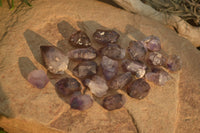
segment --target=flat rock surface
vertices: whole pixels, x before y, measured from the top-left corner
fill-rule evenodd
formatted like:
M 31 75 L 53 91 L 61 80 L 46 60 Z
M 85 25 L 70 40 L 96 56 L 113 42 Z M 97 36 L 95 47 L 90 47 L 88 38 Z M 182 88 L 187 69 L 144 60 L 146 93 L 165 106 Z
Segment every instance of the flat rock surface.
M 61 0 L 53 1 L 42 0 L 32 2 L 33 7 L 18 5 L 14 11 L 9 11 L 6 7 L 0 8 L 0 46 L 0 112 L 3 116 L 0 119 L 0 126 L 10 132 L 35 132 L 39 131 L 50 132 L 86 132 L 90 133 L 97 132 L 107 132 L 134 133 L 138 132 L 151 133 L 159 132 L 162 133 L 169 133 L 173 132 L 182 133 L 187 133 L 189 132 L 196 133 L 200 132 L 200 70 L 200 53 L 191 43 L 163 25 L 147 18 L 138 15 L 134 15 L 116 8 L 94 0 L 69 0 L 65 1 Z M 120 35 L 118 44 L 126 49 L 130 40 L 140 40 L 152 34 L 159 37 L 162 43 L 162 49 L 169 54 L 176 54 L 180 56 L 183 63 L 183 67 L 181 71 L 176 73 L 170 73 L 173 79 L 163 86 L 156 86 L 150 83 L 151 87 L 149 95 L 142 100 L 138 100 L 131 98 L 123 92 L 119 91 L 119 93 L 123 93 L 126 97 L 126 103 L 123 108 L 113 111 L 107 111 L 96 102 L 90 109 L 81 112 L 73 109 L 59 97 L 55 90 L 54 83 L 65 76 L 54 75 L 47 72 L 50 81 L 44 89 L 38 89 L 34 87 L 26 80 L 29 72 L 36 69 L 41 69 L 46 72 L 41 56 L 39 47 L 42 45 L 53 45 L 62 49 L 66 52 L 74 48 L 68 43 L 68 39 L 71 34 L 80 29 L 86 32 L 90 38 L 92 38 L 92 34 L 99 28 L 116 30 Z M 97 44 L 91 39 L 92 43 L 95 48 L 100 48 L 101 46 Z M 71 63 L 70 67 L 71 71 L 75 64 Z M 32 126 L 25 126 L 31 124 Z

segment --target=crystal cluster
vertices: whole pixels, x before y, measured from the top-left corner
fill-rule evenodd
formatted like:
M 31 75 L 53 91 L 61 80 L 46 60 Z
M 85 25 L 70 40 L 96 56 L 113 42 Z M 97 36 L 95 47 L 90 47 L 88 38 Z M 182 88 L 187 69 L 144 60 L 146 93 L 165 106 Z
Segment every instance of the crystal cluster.
M 161 49 L 161 42 L 159 38 L 152 35 L 140 41 L 130 41 L 129 45 L 127 49 L 122 48 L 118 43 L 118 39 L 120 36 L 115 30 L 103 30 L 97 29 L 93 35 L 93 40 L 99 44 L 103 44 L 101 48 L 97 50 L 94 48 L 90 39 L 86 33 L 82 31 L 78 31 L 72 34 L 69 39 L 69 43 L 77 48 L 70 51 L 65 54 L 59 49 L 53 46 L 41 46 L 42 55 L 48 70 L 55 74 L 61 74 L 68 66 L 69 61 L 79 62 L 73 69 L 72 72 L 76 78 L 64 78 L 58 81 L 55 85 L 55 87 L 58 93 L 65 97 L 71 97 L 70 104 L 71 108 L 81 110 L 89 109 L 93 103 L 93 99 L 88 95 L 80 93 L 82 84 L 86 87 L 88 87 L 93 96 L 101 99 L 103 107 L 109 111 L 121 108 L 125 103 L 125 97 L 121 94 L 108 94 L 110 90 L 116 90 L 123 89 L 131 97 L 140 100 L 148 96 L 151 88 L 147 81 L 151 82 L 157 85 L 164 85 L 172 78 L 167 71 L 175 72 L 181 70 L 181 61 L 179 56 L 175 55 L 168 55 L 163 51 Z M 100 58 L 99 64 L 95 62 L 97 57 L 98 55 Z M 80 78 L 81 84 L 79 81 Z

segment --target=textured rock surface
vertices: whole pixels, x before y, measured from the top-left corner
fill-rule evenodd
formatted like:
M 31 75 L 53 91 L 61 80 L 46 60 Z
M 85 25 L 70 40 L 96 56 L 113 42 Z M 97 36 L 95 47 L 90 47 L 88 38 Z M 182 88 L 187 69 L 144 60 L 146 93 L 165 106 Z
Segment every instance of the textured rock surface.
M 200 67 L 200 52 L 186 40 L 180 37 L 174 32 L 160 24 L 147 18 L 131 14 L 126 12 L 93 0 L 75 0 L 61 1 L 63 0 L 53 1 L 42 0 L 32 2 L 33 8 L 21 5 L 11 12 L 6 6 L 0 9 L 0 98 L 0 113 L 8 117 L 0 117 L 0 126 L 11 133 L 14 132 L 35 132 L 39 131 L 54 132 L 70 132 L 74 133 L 79 132 L 112 132 L 129 133 L 136 132 L 153 133 L 158 132 L 167 133 L 171 132 L 184 133 L 192 132 L 199 133 L 200 113 L 199 101 L 200 87 Z M 146 36 L 153 34 L 159 37 L 161 41 L 162 48 L 166 53 L 179 55 L 183 63 L 182 70 L 177 73 L 169 73 L 174 78 L 161 87 L 151 84 L 151 89 L 147 97 L 139 101 L 129 97 L 123 92 L 126 97 L 126 104 L 121 109 L 109 112 L 94 101 L 93 106 L 89 109 L 83 112 L 72 110 L 69 105 L 62 101 L 55 91 L 53 84 L 61 78 L 55 75 L 48 74 L 50 81 L 42 90 L 34 89 L 25 78 L 27 74 L 36 68 L 45 70 L 41 57 L 39 45 L 53 45 L 57 46 L 66 52 L 72 49 L 72 48 L 65 39 L 70 37 L 71 34 L 80 29 L 86 32 L 90 38 L 97 29 L 106 28 L 111 29 L 116 29 L 120 36 L 118 43 L 121 47 L 126 48 L 131 39 L 142 40 Z M 98 49 L 102 46 L 98 45 L 93 41 L 93 46 Z M 68 67 L 72 70 L 74 64 Z

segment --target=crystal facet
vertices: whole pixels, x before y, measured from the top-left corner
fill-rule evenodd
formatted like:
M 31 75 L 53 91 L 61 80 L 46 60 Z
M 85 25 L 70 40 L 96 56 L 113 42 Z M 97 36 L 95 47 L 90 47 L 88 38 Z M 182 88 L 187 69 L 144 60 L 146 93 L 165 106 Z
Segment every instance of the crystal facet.
M 134 75 L 135 73 L 137 78 L 141 78 L 145 75 L 147 66 L 142 62 L 138 61 L 134 61 L 126 59 L 122 61 L 122 67 L 127 71 L 129 71 L 133 73 Z
M 47 68 L 51 73 L 58 74 L 64 74 L 64 72 L 67 68 L 68 70 L 69 59 L 67 55 L 62 51 L 56 47 L 54 46 L 40 46 L 41 52 L 43 58 Z
M 101 62 L 102 70 L 103 68 L 103 73 L 106 79 L 106 80 L 110 80 L 111 79 L 117 74 L 118 68 L 118 62 L 114 60 L 112 60 L 112 59 L 105 56 L 104 55 Z
M 130 41 L 128 49 L 127 49 L 130 56 L 133 60 L 137 60 L 144 61 L 145 56 L 146 52 L 146 49 L 144 47 L 143 43 L 142 43 L 139 41 Z
M 87 47 L 91 46 L 91 42 L 89 38 L 85 32 L 81 31 L 77 31 L 76 33 L 72 34 L 69 40 L 70 44 L 71 44 L 76 47 Z
M 163 69 L 159 68 L 153 68 L 151 72 L 147 72 L 145 76 L 145 79 L 154 83 L 158 85 L 164 85 L 167 81 L 171 79 L 170 75 L 165 71 Z
M 76 77 L 80 78 L 84 78 L 92 76 L 96 74 L 97 72 L 97 63 L 93 61 L 84 61 L 80 63 L 73 69 L 73 73 Z
M 114 79 L 115 80 L 112 80 L 109 86 L 111 89 L 115 90 L 119 89 L 123 89 L 123 87 L 124 87 L 129 83 L 130 83 L 132 79 L 132 75 L 131 72 L 127 72 L 123 74 L 122 74 Z
M 103 107 L 108 110 L 111 111 L 111 110 L 120 109 L 124 105 L 126 101 L 124 96 L 121 94 L 114 94 L 116 95 L 111 95 L 104 98 L 103 103 Z
M 120 47 L 119 45 L 115 44 L 109 44 L 107 45 L 101 49 L 100 50 L 101 55 L 106 56 L 113 59 L 118 60 L 123 59 L 125 56 L 126 50 Z
M 44 88 L 45 86 L 49 81 L 49 80 L 46 74 L 43 70 L 35 70 L 31 72 L 30 72 L 27 79 L 32 85 L 40 89 Z
M 161 49 L 161 43 L 159 38 L 155 36 L 152 35 L 148 37 L 143 40 L 142 43 L 144 43 L 145 48 L 146 48 L 151 51 L 160 51 Z
M 97 54 L 96 50 L 93 48 L 91 47 L 87 47 L 89 48 L 81 48 L 69 51 L 68 53 L 68 57 L 71 59 L 82 60 L 80 59 L 87 60 L 91 60 L 95 58 L 96 58 Z
M 156 65 L 160 66 L 163 66 L 164 65 L 166 61 L 166 57 L 164 57 L 161 53 L 157 52 L 151 52 L 147 55 L 149 56 L 147 58 L 149 59 L 147 59 L 150 64 L 153 65 L 158 66 Z
M 74 96 L 73 96 L 70 101 L 70 104 L 71 108 L 79 110 L 85 110 L 89 108 L 93 105 L 93 101 L 89 95 L 80 95 L 82 94 Z
M 95 75 L 90 81 L 90 79 L 86 79 L 85 82 L 86 86 L 88 86 L 93 94 L 98 97 L 101 97 L 105 95 L 106 94 L 107 94 L 108 87 L 105 80 L 99 76 Z
M 98 43 L 103 44 L 113 43 L 117 42 L 118 39 L 120 35 L 116 32 L 113 30 L 103 30 L 97 29 L 95 33 L 93 35 L 94 40 Z
M 167 60 L 166 64 L 166 68 L 170 70 L 176 72 L 174 71 L 179 71 L 180 70 L 182 66 L 181 67 L 182 64 L 179 56 L 175 55 L 170 55 Z
M 73 78 L 64 78 L 62 79 L 57 82 L 56 82 L 55 86 L 56 90 L 60 95 L 64 96 L 68 96 L 72 94 L 77 91 L 80 91 L 81 90 L 81 86 L 80 85 L 78 81 L 77 83 L 77 80 Z
M 134 98 L 138 99 L 142 99 L 148 95 L 150 89 L 150 85 L 143 79 L 138 79 L 134 81 L 133 82 L 127 90 L 128 95 Z

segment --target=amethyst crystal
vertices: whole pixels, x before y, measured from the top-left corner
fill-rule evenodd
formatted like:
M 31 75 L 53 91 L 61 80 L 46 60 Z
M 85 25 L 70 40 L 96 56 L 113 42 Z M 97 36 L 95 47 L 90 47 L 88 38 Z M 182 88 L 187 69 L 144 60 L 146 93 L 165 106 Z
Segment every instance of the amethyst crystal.
M 77 80 L 73 78 L 64 78 L 62 79 L 57 82 L 56 82 L 55 86 L 56 90 L 60 95 L 64 96 L 68 96 L 72 94 L 77 91 L 80 91 L 81 90 L 81 86 L 80 85 L 78 81 L 77 83 Z
M 153 65 L 157 66 L 157 65 L 161 66 L 165 64 L 166 60 L 166 56 L 165 58 L 161 53 L 157 52 L 150 52 L 148 55 L 147 59 L 150 64 Z
M 105 56 L 103 56 L 101 63 L 102 68 L 105 79 L 108 80 L 112 79 L 117 73 L 118 69 L 118 62 L 114 60 L 112 60 L 112 59 Z
M 150 85 L 143 79 L 138 79 L 134 81 L 133 82 L 127 90 L 128 95 L 134 98 L 138 99 L 142 99 L 148 95 L 150 89 Z
M 152 35 L 148 37 L 143 40 L 142 43 L 144 43 L 145 48 L 146 48 L 151 51 L 160 51 L 161 49 L 161 43 L 159 38 L 155 36 Z
M 131 72 L 127 72 L 123 74 L 122 74 L 114 79 L 115 80 L 112 80 L 109 86 L 110 88 L 115 90 L 120 89 L 121 89 L 127 85 L 127 84 L 131 82 L 132 78 L 132 76 Z
M 143 43 L 142 43 L 139 41 L 130 41 L 128 49 L 127 49 L 130 56 L 133 60 L 137 60 L 144 61 L 145 56 L 146 52 L 146 49 L 144 47 Z
M 43 58 L 47 68 L 51 73 L 58 74 L 64 74 L 64 71 L 69 68 L 68 67 L 69 60 L 68 56 L 64 54 L 61 50 L 54 46 L 40 46 L 41 52 Z
M 107 94 L 108 87 L 105 80 L 99 76 L 95 75 L 90 81 L 90 79 L 86 79 L 85 82 L 86 86 L 88 86 L 93 94 L 98 97 L 101 97 L 105 95 L 106 94 Z
M 179 71 L 181 68 L 182 63 L 181 62 L 180 57 L 176 55 L 170 55 L 167 60 L 166 63 L 166 68 L 170 70 L 176 72 L 174 71 Z
M 81 95 L 76 95 L 71 98 L 70 104 L 71 108 L 81 110 L 85 110 L 89 108 L 93 105 L 93 101 L 89 95 L 83 95 L 79 94 Z
M 98 43 L 103 44 L 113 43 L 117 42 L 118 39 L 120 35 L 116 32 L 113 30 L 103 30 L 97 29 L 95 33 L 93 35 L 94 40 Z
M 47 76 L 43 70 L 35 70 L 31 72 L 30 72 L 27 78 L 28 81 L 34 86 L 40 89 L 44 88 L 45 86 L 49 81 L 48 77 Z
M 97 63 L 93 61 L 85 61 L 83 62 L 82 62 L 76 66 L 73 70 L 73 74 L 77 77 L 80 78 L 84 78 L 92 76 L 96 74 L 97 72 Z
M 158 85 L 164 85 L 167 81 L 171 79 L 170 75 L 165 71 L 163 69 L 159 68 L 153 68 L 151 72 L 147 72 L 145 76 L 145 79 L 154 83 Z
M 126 53 L 125 49 L 121 48 L 119 45 L 115 44 L 109 44 L 107 45 L 101 49 L 100 50 L 101 55 L 106 56 L 113 59 L 117 60 L 122 59 L 125 57 L 125 51 Z
M 129 71 L 133 73 L 134 75 L 135 73 L 137 78 L 141 78 L 145 75 L 147 66 L 142 62 L 138 61 L 134 61 L 126 59 L 127 60 L 123 60 L 122 63 L 122 67 L 127 71 Z
M 96 58 L 97 54 L 96 50 L 94 48 L 90 47 L 88 48 L 81 48 L 69 51 L 68 53 L 68 57 L 72 59 L 77 59 L 80 60 L 78 59 L 90 60 Z
M 124 96 L 121 94 L 114 94 L 116 95 L 111 95 L 104 98 L 103 103 L 103 107 L 108 110 L 110 111 L 113 110 L 118 109 L 122 107 L 124 106 L 122 105 L 124 105 L 126 101 Z
M 81 31 L 77 31 L 76 33 L 72 34 L 69 40 L 70 44 L 71 44 L 76 47 L 87 47 L 91 46 L 91 42 L 89 38 L 85 32 Z

